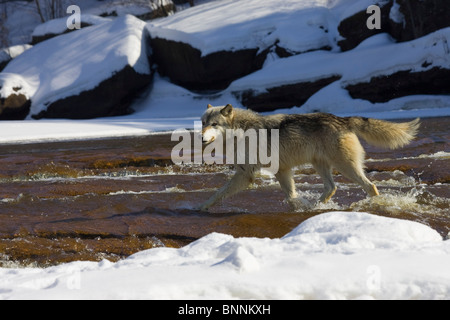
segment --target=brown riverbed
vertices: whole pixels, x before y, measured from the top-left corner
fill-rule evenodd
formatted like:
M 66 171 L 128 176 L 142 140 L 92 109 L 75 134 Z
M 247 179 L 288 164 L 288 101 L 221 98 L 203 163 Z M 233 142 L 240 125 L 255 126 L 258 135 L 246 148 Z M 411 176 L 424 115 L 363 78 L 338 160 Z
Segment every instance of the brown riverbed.
M 228 233 L 238 237 L 281 237 L 309 217 L 328 211 L 360 211 L 421 222 L 435 229 L 445 238 L 450 231 L 450 118 L 423 119 L 419 137 L 410 145 L 397 151 L 388 151 L 366 146 L 368 177 L 376 183 L 382 195 L 369 200 L 359 187 L 336 174 L 338 192 L 329 204 L 291 212 L 274 177 L 261 173 L 254 186 L 213 208 L 209 214 L 192 210 L 227 181 L 233 172 L 228 166 L 173 165 L 170 159 L 172 147 L 178 142 L 171 142 L 170 135 L 155 135 L 134 138 L 56 143 L 0 146 L 0 267 L 13 266 L 45 266 L 77 260 L 100 260 L 105 258 L 114 261 L 124 258 L 138 251 L 161 246 L 180 247 L 212 232 Z M 300 197 L 312 203 L 319 198 L 323 182 L 309 165 L 296 168 L 295 180 Z

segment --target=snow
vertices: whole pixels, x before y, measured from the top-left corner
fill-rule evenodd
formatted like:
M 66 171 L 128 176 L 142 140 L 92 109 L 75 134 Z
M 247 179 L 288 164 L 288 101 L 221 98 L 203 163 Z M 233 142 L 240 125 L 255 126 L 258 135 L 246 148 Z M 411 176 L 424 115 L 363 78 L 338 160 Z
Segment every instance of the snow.
M 394 0 L 393 6 L 391 9 L 389 16 L 391 20 L 398 24 L 402 24 L 403 26 L 403 28 L 406 24 L 405 16 L 400 11 L 400 5 Z
M 31 36 L 34 31 L 38 34 L 45 34 L 47 27 L 51 29 L 47 31 L 64 31 L 62 28 L 66 25 L 66 21 L 73 13 L 67 13 L 67 7 L 70 5 L 77 5 L 81 8 L 82 19 L 86 19 L 95 20 L 95 22 L 101 22 L 101 17 L 92 17 L 97 16 L 113 15 L 122 16 L 129 14 L 137 16 L 146 14 L 154 10 L 160 4 L 166 5 L 169 0 L 135 1 L 132 2 L 119 0 L 82 0 L 58 1 L 58 5 L 62 6 L 54 12 L 45 7 L 54 2 L 46 1 L 40 1 L 41 10 L 46 23 L 41 28 L 42 22 L 37 10 L 35 1 L 25 1 L 15 0 L 13 1 L 3 1 L 0 7 L 0 15 L 5 27 L 2 31 L 4 33 L 0 39 L 0 47 L 5 46 L 22 45 L 31 41 Z M 59 20 L 53 21 L 49 19 Z M 55 19 L 61 17 L 60 19 Z
M 289 0 L 284 1 L 252 0 L 241 1 L 237 7 L 235 0 L 223 0 L 210 2 L 203 5 L 194 7 L 167 18 L 150 23 L 148 28 L 152 36 L 187 43 L 200 50 L 204 56 L 210 53 L 223 50 L 236 50 L 252 48 L 266 49 L 278 41 L 280 46 L 296 52 L 304 52 L 312 49 L 316 49 L 331 45 L 328 32 L 328 18 L 329 12 L 326 6 L 328 0 L 309 0 L 305 1 Z
M 127 15 L 105 23 L 87 28 L 59 37 L 48 40 L 33 47 L 9 63 L 2 73 L 2 79 L 9 82 L 9 77 L 16 78 L 19 74 L 30 90 L 26 96 L 31 98 L 32 102 L 30 116 L 39 114 L 43 110 L 51 103 L 69 96 L 77 95 L 82 92 L 95 88 L 99 83 L 111 77 L 114 73 L 122 70 L 125 66 L 130 65 L 140 74 L 150 74 L 150 69 L 146 53 L 143 49 L 142 40 L 145 23 L 131 15 Z M 89 48 L 87 51 L 81 48 Z
M 334 14 L 339 18 L 339 22 L 358 13 L 362 11 L 366 11 L 369 6 L 373 5 L 377 5 L 381 8 L 389 2 L 386 0 L 380 0 L 376 1 L 372 0 L 331 0 L 329 5 Z
M 4 48 L 0 50 L 0 63 L 8 61 L 15 58 L 24 52 L 33 47 L 30 45 L 17 45 L 8 48 Z
M 136 112 L 130 115 L 110 118 L 101 118 L 90 120 L 48 120 L 2 121 L 0 128 L 0 145 L 9 144 L 50 142 L 134 136 L 139 136 L 164 132 L 171 132 L 177 129 L 194 129 L 194 121 L 199 121 L 208 104 L 219 105 L 225 105 L 229 103 L 237 107 L 241 107 L 240 103 L 229 90 L 219 95 L 199 95 L 171 83 L 168 80 L 155 75 L 152 92 L 148 95 L 137 100 L 133 106 Z M 362 116 L 383 119 L 402 119 L 450 116 L 450 97 L 433 95 L 411 96 L 395 99 L 386 103 L 371 103 L 367 101 L 352 99 L 346 91 L 336 82 L 318 92 L 312 97 L 300 108 L 283 109 L 277 110 L 271 113 L 304 113 L 320 111 L 333 113 L 339 116 Z M 20 77 L 16 76 L 15 83 L 23 83 Z M 14 79 L 9 77 L 10 82 Z
M 331 212 L 319 215 L 307 220 L 281 239 L 235 238 L 229 235 L 212 233 L 180 249 L 158 248 L 140 252 L 116 263 L 107 261 L 95 262 L 74 262 L 44 269 L 0 269 L 0 299 L 236 299 L 450 299 L 450 274 L 447 269 L 450 264 L 450 241 L 445 241 L 432 229 L 419 223 L 356 212 Z
M 40 25 L 35 28 L 31 36 L 42 36 L 50 34 L 62 34 L 67 31 L 67 23 L 69 17 L 58 18 L 60 19 L 54 19 Z M 88 14 L 82 14 L 80 23 L 85 23 L 91 25 L 96 25 L 111 21 L 111 19 L 107 18 L 99 17 L 94 15 Z
M 381 75 L 388 75 L 399 71 L 410 70 L 414 72 L 425 71 L 435 67 L 450 67 L 450 56 L 446 53 L 444 44 L 446 40 L 450 40 L 450 27 L 435 32 L 431 34 L 413 41 L 395 44 L 387 34 L 378 34 L 364 41 L 356 49 L 346 52 L 339 52 L 319 51 L 307 53 L 277 60 L 265 65 L 263 69 L 233 82 L 228 91 L 241 91 L 256 88 L 262 90 L 288 84 L 312 81 L 333 75 L 342 75 L 341 86 L 368 81 L 373 77 Z M 423 66 L 424 62 L 428 62 L 427 67 Z

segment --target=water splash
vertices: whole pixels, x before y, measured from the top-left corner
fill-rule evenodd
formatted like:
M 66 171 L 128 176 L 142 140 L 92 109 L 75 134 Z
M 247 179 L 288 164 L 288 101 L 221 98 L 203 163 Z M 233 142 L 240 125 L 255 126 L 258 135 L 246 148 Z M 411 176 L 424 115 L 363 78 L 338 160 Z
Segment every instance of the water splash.
M 353 203 L 348 208 L 355 211 L 363 211 L 387 213 L 393 215 L 399 215 L 405 213 L 417 215 L 435 215 L 450 216 L 450 199 L 439 197 L 429 192 L 425 186 L 419 186 L 421 187 L 416 187 L 405 193 L 399 190 L 387 190 L 379 196 L 367 198 Z

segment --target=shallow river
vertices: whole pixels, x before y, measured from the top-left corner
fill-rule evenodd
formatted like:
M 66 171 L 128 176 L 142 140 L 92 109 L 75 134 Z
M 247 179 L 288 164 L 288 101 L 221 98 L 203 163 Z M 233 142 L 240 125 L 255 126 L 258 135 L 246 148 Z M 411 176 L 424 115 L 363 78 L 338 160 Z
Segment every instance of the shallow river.
M 421 222 L 435 229 L 445 238 L 450 231 L 450 118 L 423 119 L 419 137 L 407 147 L 394 151 L 380 150 L 366 145 L 368 177 L 378 186 L 381 196 L 369 199 L 358 185 L 351 183 L 336 172 L 337 192 L 330 203 L 312 208 L 291 212 L 278 185 L 272 176 L 262 173 L 251 188 L 225 201 L 205 214 L 192 209 L 206 199 L 234 173 L 228 166 L 173 165 L 170 159 L 171 150 L 177 142 L 171 142 L 170 135 L 154 135 L 136 138 L 10 146 L 0 146 L 0 267 L 27 266 L 45 266 L 77 260 L 100 260 L 106 258 L 114 262 L 142 250 L 161 246 L 180 247 L 212 232 L 228 233 L 238 237 L 281 237 L 308 218 L 326 211 L 360 211 Z M 296 168 L 295 181 L 300 197 L 312 203 L 319 198 L 323 183 L 310 165 Z

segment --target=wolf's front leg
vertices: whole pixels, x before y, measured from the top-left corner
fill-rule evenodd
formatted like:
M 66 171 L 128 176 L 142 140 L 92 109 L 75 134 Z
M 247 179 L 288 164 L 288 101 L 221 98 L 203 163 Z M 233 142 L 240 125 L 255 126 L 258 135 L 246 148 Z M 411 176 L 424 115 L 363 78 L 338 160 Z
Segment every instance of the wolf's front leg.
M 229 182 L 223 187 L 216 192 L 211 198 L 201 205 L 199 209 L 202 211 L 206 211 L 212 206 L 218 202 L 243 190 L 247 188 L 253 181 L 255 172 L 253 168 L 245 168 L 239 167 L 235 174 Z

